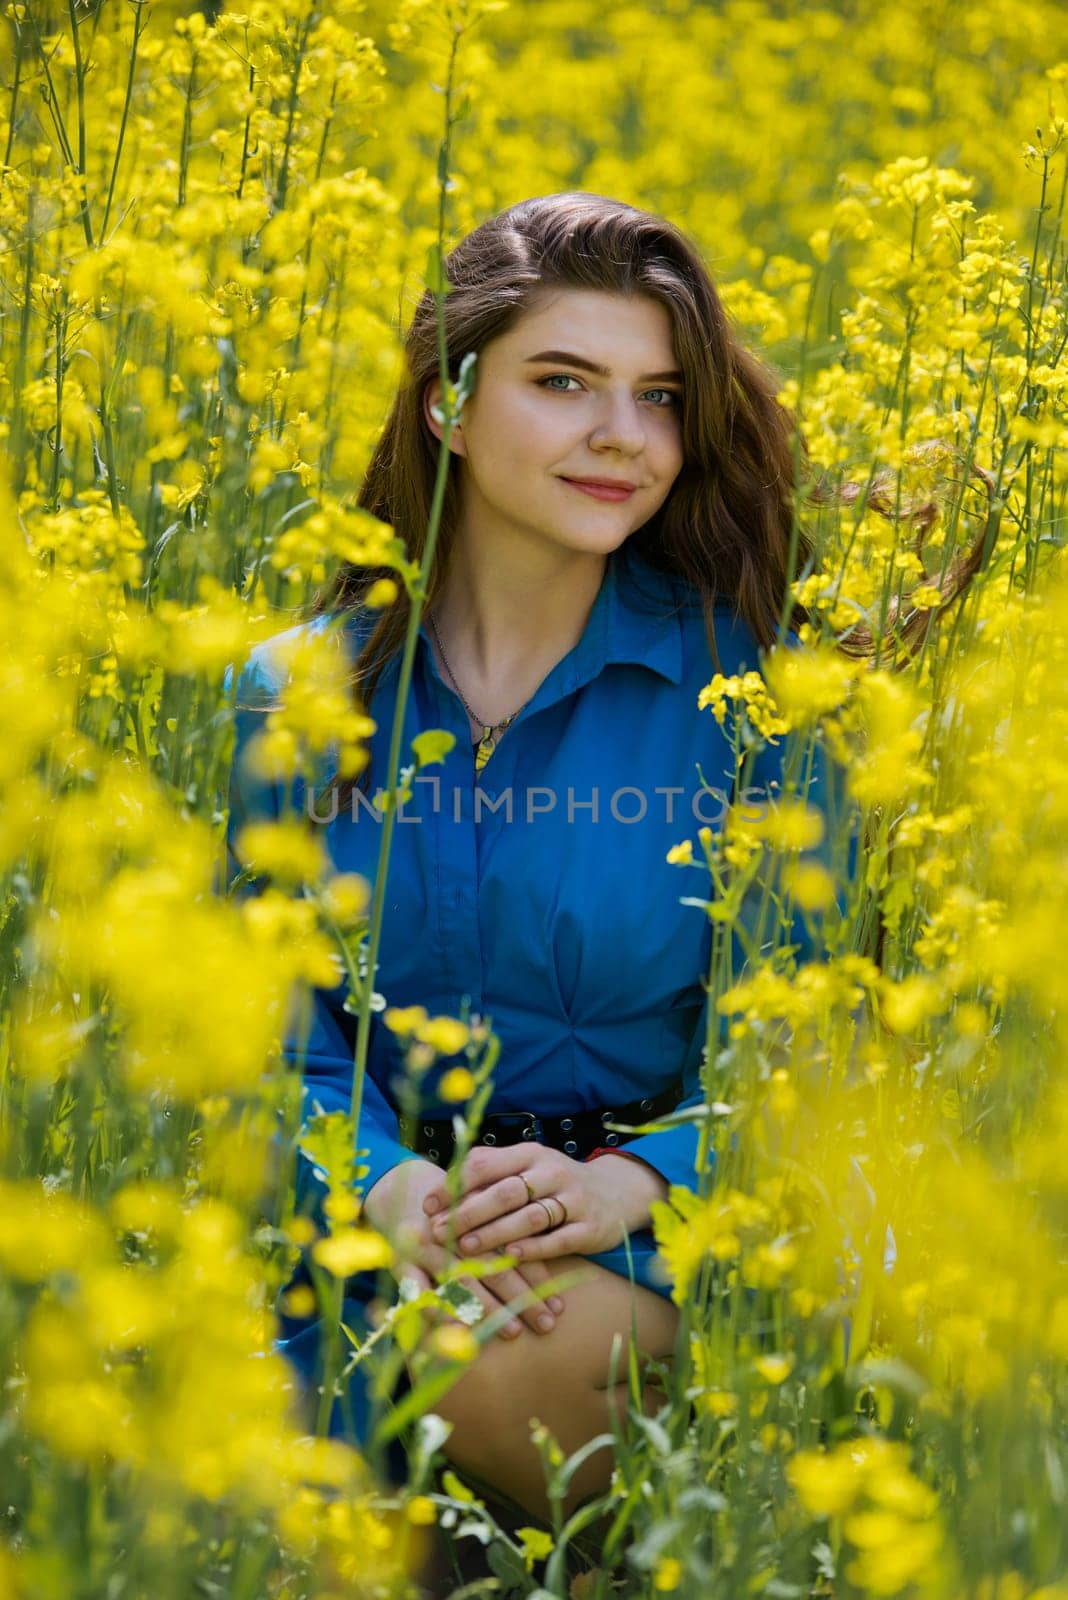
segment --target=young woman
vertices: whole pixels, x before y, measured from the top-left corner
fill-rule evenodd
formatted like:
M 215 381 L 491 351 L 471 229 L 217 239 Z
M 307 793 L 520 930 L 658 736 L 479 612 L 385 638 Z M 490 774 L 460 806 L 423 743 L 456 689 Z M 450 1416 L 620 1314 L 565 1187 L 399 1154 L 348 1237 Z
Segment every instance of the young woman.
M 445 314 L 450 375 L 475 351 L 476 385 L 451 436 L 448 488 L 406 714 L 403 750 L 422 729 L 447 728 L 456 746 L 423 780 L 395 830 L 377 986 L 392 1006 L 483 1018 L 502 1042 L 489 1115 L 464 1167 L 462 1200 L 450 1217 L 444 1181 L 454 1106 L 437 1100 L 436 1083 L 461 1057 L 442 1058 L 425 1080 L 418 1121 L 400 1126 L 403 1042 L 376 1017 L 357 1137 L 368 1156 L 365 1216 L 396 1242 L 405 1273 L 426 1286 L 452 1256 L 518 1255 L 516 1269 L 469 1282 L 489 1312 L 561 1272 L 576 1278 L 563 1294 L 521 1310 L 434 1408 L 453 1425 L 444 1454 L 536 1515 L 545 1513 L 544 1480 L 528 1423 L 536 1415 L 569 1453 L 610 1424 L 613 1339 L 659 1358 L 672 1352 L 679 1317 L 656 1261 L 649 1209 L 674 1183 L 696 1187 L 697 1128 L 689 1122 L 625 1140 L 603 1124 L 646 1122 L 700 1101 L 711 923 L 679 898 L 708 892 L 705 870 L 667 865 L 667 851 L 721 817 L 736 771 L 727 734 L 696 702 L 713 672 L 757 669 L 811 548 L 793 526 L 794 442 L 774 377 L 735 338 L 698 251 L 666 220 L 594 194 L 568 193 L 524 201 L 481 225 L 448 256 Z M 341 625 L 357 695 L 378 724 L 358 791 L 343 785 L 325 837 L 335 868 L 373 877 L 380 828 L 365 798 L 386 764 L 408 600 L 374 611 L 361 598 L 383 571 L 348 566 L 306 631 Z M 414 559 L 423 551 L 441 431 L 435 305 L 425 293 L 407 335 L 407 368 L 358 502 L 397 531 Z M 341 987 L 318 991 L 304 1068 L 307 1104 L 347 1108 L 355 1031 Z M 272 640 L 256 650 L 240 681 L 231 828 L 277 802 L 240 772 L 240 745 L 282 680 Z M 319 1325 L 286 1318 L 282 1347 L 309 1381 L 316 1377 Z M 782 781 L 781 744 L 764 748 L 747 773 L 752 796 L 774 796 Z M 576 1474 L 568 1505 L 607 1485 L 613 1463 L 601 1449 Z M 363 1323 L 376 1279 L 365 1273 L 348 1282 L 345 1321 Z M 831 804 L 819 767 L 808 800 Z M 352 1413 L 367 1416 L 357 1368 Z

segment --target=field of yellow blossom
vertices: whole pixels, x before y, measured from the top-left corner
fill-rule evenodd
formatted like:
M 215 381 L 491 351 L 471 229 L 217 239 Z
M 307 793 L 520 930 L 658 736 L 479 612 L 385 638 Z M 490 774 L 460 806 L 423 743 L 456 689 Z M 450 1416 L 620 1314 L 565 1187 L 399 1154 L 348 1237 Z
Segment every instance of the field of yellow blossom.
M 1068 383 L 1064 203 L 1068 171 L 1068 15 L 1059 0 L 620 0 L 251 0 L 241 8 L 166 0 L 5 0 L 0 19 L 0 1015 L 0 1600 L 327 1600 L 411 1597 L 428 1552 L 483 1547 L 500 1596 L 1068 1600 L 1068 747 Z M 775 367 L 824 489 L 799 503 L 820 563 L 796 577 L 803 645 L 740 679 L 712 677 L 693 716 L 718 718 L 744 748 L 784 740 L 795 790 L 771 820 L 736 815 L 677 843 L 657 893 L 705 897 L 716 953 L 706 1141 L 717 1179 L 658 1207 L 655 1230 L 684 1324 L 661 1415 L 623 1426 L 596 1546 L 579 1518 L 515 1530 L 441 1459 L 432 1399 L 478 1347 L 469 1336 L 439 1340 L 403 1427 L 409 1481 L 400 1488 L 294 1405 L 292 1373 L 273 1347 L 277 1298 L 303 1248 L 324 1285 L 388 1260 L 387 1244 L 359 1222 L 352 1154 L 333 1123 L 312 1133 L 334 1188 L 321 1237 L 293 1212 L 299 1082 L 282 1049 L 289 997 L 347 967 L 359 1009 L 373 1000 L 358 956 L 375 929 L 366 883 L 341 876 L 284 819 L 244 841 L 270 882 L 255 895 L 224 892 L 235 663 L 305 614 L 343 560 L 419 573 L 354 498 L 400 375 L 401 334 L 445 247 L 503 205 L 573 187 L 661 210 L 697 240 L 740 331 Z M 303 773 L 333 741 L 354 772 L 368 725 L 326 658 L 305 659 L 270 722 L 262 758 L 281 779 Z M 806 760 L 818 743 L 842 764 L 864 834 L 854 867 L 804 802 Z M 467 1039 L 458 1018 L 407 1017 L 423 1063 Z M 787 901 L 813 919 L 815 953 L 798 967 L 777 935 Z M 457 1103 L 485 1081 L 487 1041 L 472 1037 Z M 871 661 L 849 651 L 850 630 L 897 622 Z M 744 930 L 754 956 L 739 973 L 724 962 L 730 930 Z M 965 559 L 972 579 L 958 604 L 943 597 Z M 543 1438 L 545 1469 L 558 1486 L 567 1467 Z

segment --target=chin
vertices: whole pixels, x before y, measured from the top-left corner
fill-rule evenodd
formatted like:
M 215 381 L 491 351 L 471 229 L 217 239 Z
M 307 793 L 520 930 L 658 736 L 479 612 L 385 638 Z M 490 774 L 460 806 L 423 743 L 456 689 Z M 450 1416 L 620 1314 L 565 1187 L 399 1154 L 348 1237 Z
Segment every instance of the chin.
M 560 538 L 554 541 L 570 553 L 578 555 L 583 554 L 591 556 L 608 556 L 621 547 L 630 535 L 629 531 L 616 533 L 607 530 L 599 535 L 588 535 L 571 538 Z

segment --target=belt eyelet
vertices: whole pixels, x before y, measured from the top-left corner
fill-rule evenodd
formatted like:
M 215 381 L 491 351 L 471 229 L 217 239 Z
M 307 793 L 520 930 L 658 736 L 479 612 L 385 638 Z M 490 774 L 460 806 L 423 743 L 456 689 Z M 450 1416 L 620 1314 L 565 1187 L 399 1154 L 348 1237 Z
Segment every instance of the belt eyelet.
M 425 1125 L 424 1124 L 423 1131 L 424 1136 L 428 1138 L 433 1137 L 434 1133 L 434 1127 Z
M 572 1155 L 578 1150 L 577 1142 L 573 1140 L 567 1140 L 563 1147 L 565 1153 Z
M 611 1122 L 615 1120 L 616 1113 L 612 1110 L 607 1110 L 602 1113 L 601 1118 L 602 1125 L 606 1126 Z
M 574 1125 L 573 1119 L 570 1117 L 561 1118 L 560 1125 L 561 1131 L 569 1132 L 573 1129 Z
M 522 1140 L 533 1140 L 535 1137 L 535 1131 L 532 1127 L 528 1126 L 522 1130 Z
M 439 1152 L 435 1149 L 428 1149 L 426 1153 L 431 1161 L 437 1162 L 439 1158 Z
M 491 1133 L 487 1133 L 482 1136 L 481 1142 L 486 1145 L 496 1145 L 496 1135 Z
M 649 1099 L 640 1101 L 640 1107 L 642 1111 L 648 1111 L 651 1109 L 653 1102 Z
M 613 1132 L 607 1134 L 605 1137 L 605 1141 L 606 1145 L 616 1145 L 619 1141 L 619 1135 Z

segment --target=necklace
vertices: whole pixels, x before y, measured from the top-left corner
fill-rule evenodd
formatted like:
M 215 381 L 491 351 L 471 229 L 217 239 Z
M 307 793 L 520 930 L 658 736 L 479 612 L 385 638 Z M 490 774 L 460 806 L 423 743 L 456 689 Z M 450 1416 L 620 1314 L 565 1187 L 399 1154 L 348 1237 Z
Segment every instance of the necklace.
M 489 760 L 497 741 L 494 735 L 506 729 L 529 701 L 525 703 L 498 724 L 489 725 L 470 708 L 447 661 L 433 616 L 428 612 L 428 619 L 446 670 L 470 718 L 482 728 L 482 733 L 475 749 L 475 763 L 476 771 L 481 771 Z

